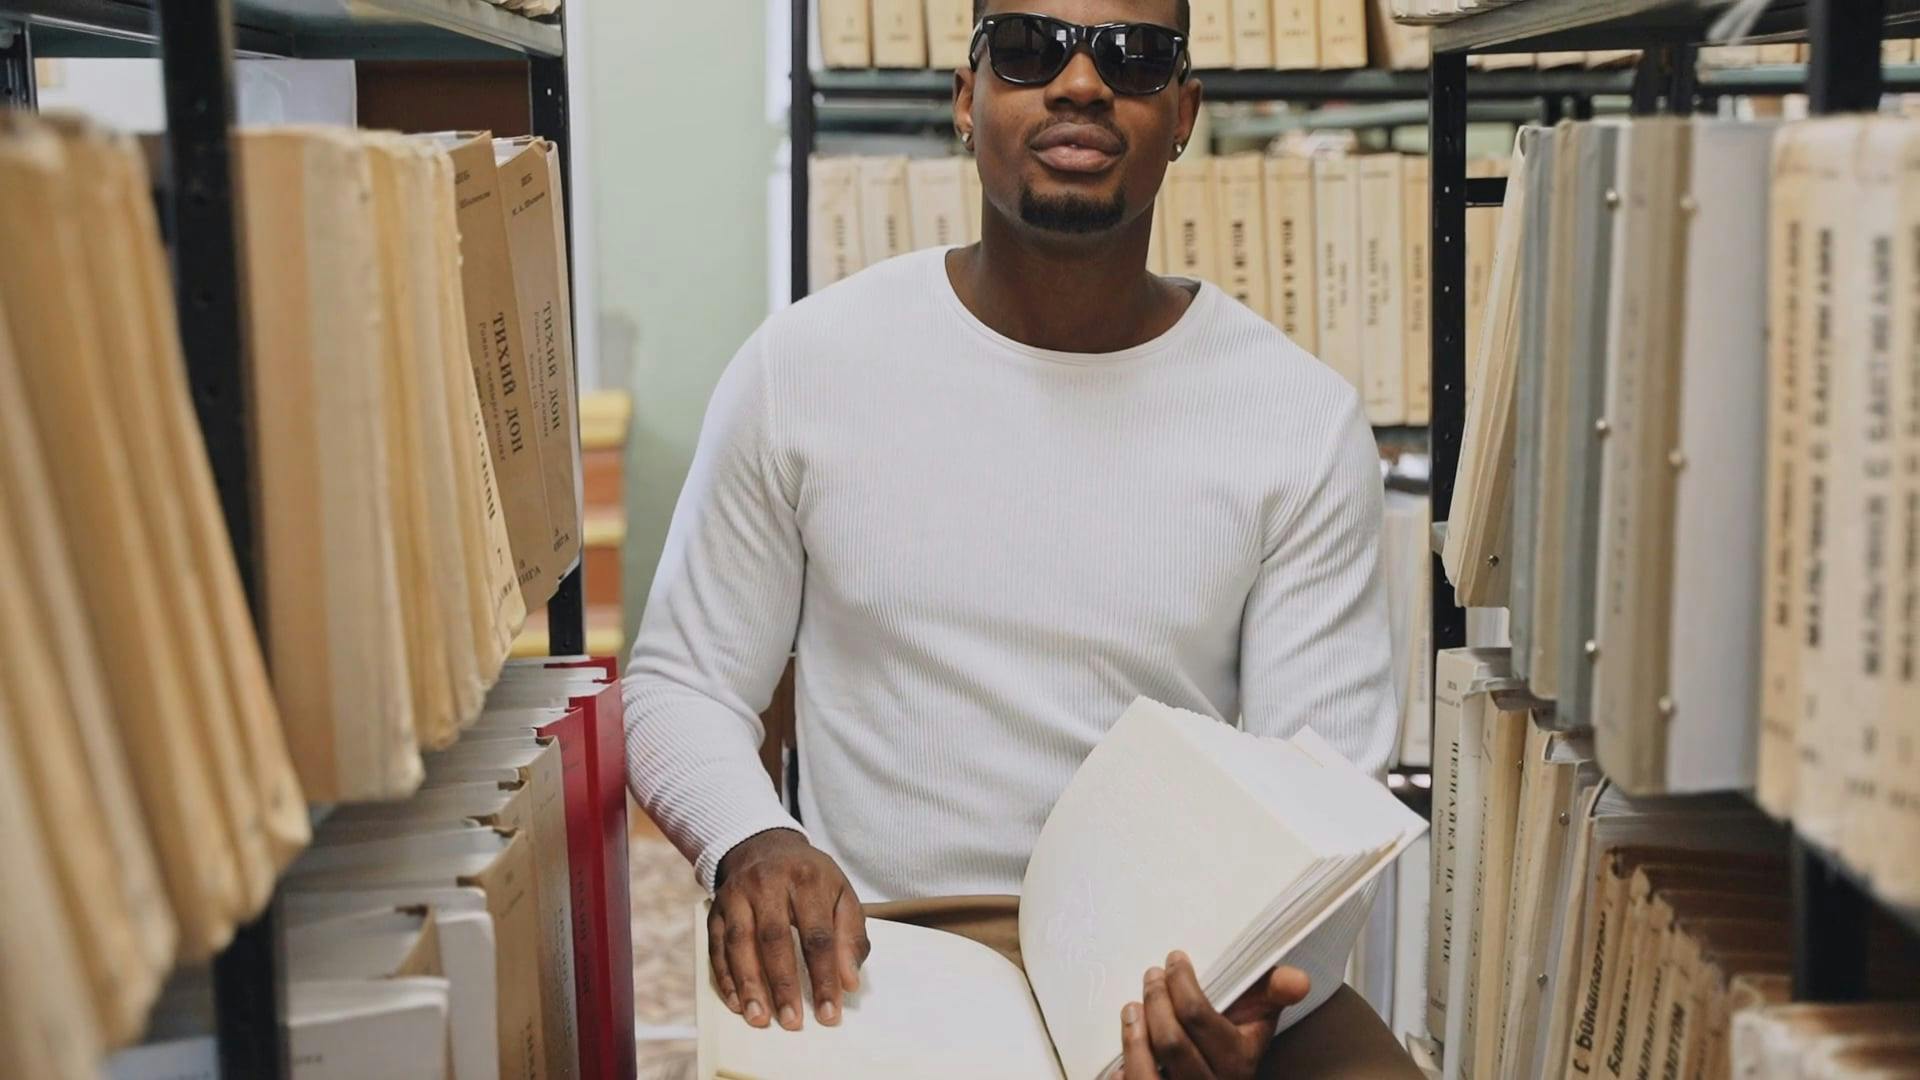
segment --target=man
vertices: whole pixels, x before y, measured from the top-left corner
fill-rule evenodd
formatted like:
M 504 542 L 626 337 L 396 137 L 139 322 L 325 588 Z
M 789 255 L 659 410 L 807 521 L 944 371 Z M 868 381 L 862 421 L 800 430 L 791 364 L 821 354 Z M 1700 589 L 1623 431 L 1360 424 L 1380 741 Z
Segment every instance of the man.
M 1202 96 L 1177 37 L 1188 25 L 1186 0 L 995 0 L 982 4 L 971 69 L 956 72 L 954 123 L 977 159 L 985 200 L 979 245 L 893 258 L 771 317 L 736 355 L 716 389 L 643 619 L 626 682 L 630 775 L 635 796 L 717 891 L 709 929 L 718 991 L 751 1025 L 802 1026 L 801 978 L 810 979 L 818 1023 L 835 1024 L 867 951 L 860 901 L 1015 892 L 1042 821 L 1080 762 L 1137 694 L 1282 738 L 1310 725 L 1364 770 L 1382 774 L 1396 727 L 1383 590 L 1375 575 L 1382 500 L 1375 447 L 1354 388 L 1213 286 L 1146 273 L 1152 199 L 1192 132 Z M 1121 1017 L 1128 1076 L 1247 1077 L 1280 1021 L 1294 1022 L 1335 991 L 1363 913 L 1345 909 L 1225 1016 L 1207 1003 L 1184 956 L 1143 974 L 1141 998 Z M 797 650 L 798 822 L 781 806 L 757 757 L 760 722 L 791 649 Z

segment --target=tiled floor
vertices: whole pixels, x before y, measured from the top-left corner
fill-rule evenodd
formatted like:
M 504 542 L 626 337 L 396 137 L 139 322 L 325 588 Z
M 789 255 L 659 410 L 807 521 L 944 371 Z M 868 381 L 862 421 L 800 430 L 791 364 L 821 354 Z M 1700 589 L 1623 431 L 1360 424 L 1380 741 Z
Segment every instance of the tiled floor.
M 644 814 L 630 805 L 632 828 L 629 853 L 636 1025 L 639 1080 L 691 1080 L 694 1074 L 693 1011 L 693 918 L 695 905 L 705 896 L 685 859 L 658 833 Z

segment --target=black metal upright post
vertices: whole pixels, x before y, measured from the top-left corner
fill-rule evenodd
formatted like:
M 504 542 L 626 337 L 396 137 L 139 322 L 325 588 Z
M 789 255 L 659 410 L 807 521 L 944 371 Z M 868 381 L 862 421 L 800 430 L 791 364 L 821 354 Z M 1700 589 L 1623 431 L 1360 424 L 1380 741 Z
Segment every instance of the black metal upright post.
M 1434 53 L 1429 72 L 1430 231 L 1431 275 L 1430 427 L 1428 435 L 1431 464 L 1430 521 L 1445 521 L 1452 501 L 1466 411 L 1466 218 L 1468 191 L 1466 174 L 1467 84 L 1466 55 L 1459 53 Z M 1465 610 L 1458 608 L 1438 554 L 1431 557 L 1432 647 L 1437 650 L 1466 645 Z
M 1852 1001 L 1865 999 L 1867 992 L 1871 898 L 1853 881 L 1842 875 L 1819 850 L 1796 835 L 1792 847 L 1792 990 L 1796 1001 Z M 1880 39 L 1884 31 L 1885 0 L 1809 0 L 1807 11 L 1810 48 L 1808 78 L 1810 110 L 1817 114 L 1875 110 L 1882 88 Z
M 192 394 L 239 571 L 258 629 L 260 604 L 253 514 L 254 486 L 250 391 L 242 341 L 243 281 L 232 156 L 234 28 L 229 0 L 156 0 L 153 10 L 165 90 L 171 195 L 165 206 L 173 243 L 173 263 L 180 327 Z M 290 1058 L 282 1027 L 283 969 L 274 902 L 256 920 L 242 926 L 213 963 L 217 1046 L 224 1080 L 264 1080 L 291 1075 Z
M 37 96 L 30 28 L 26 23 L 12 23 L 0 17 L 0 107 L 15 107 L 34 108 L 37 104 Z
M 533 134 L 554 144 L 560 162 L 561 190 L 559 198 L 566 228 L 568 259 L 572 260 L 573 191 L 570 152 L 567 70 L 564 55 L 557 57 L 532 57 L 529 62 L 530 111 Z M 563 578 L 546 606 L 550 655 L 579 655 L 587 653 L 584 589 L 584 546 L 579 563 Z M 577 346 L 580 314 L 575 306 L 572 311 L 573 338 Z M 569 276 L 574 281 L 582 280 L 579 266 L 571 266 Z M 574 383 L 578 402 L 578 360 L 574 364 Z
M 816 121 L 809 46 L 811 35 L 808 0 L 792 0 L 791 11 L 789 137 L 790 168 L 790 287 L 792 300 L 798 301 L 809 294 L 809 164 L 815 145 Z

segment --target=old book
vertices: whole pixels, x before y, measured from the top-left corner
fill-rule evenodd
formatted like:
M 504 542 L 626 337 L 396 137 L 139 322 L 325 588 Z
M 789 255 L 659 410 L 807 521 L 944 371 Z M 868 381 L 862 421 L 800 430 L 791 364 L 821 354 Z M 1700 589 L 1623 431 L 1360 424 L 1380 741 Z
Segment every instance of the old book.
M 927 68 L 928 62 L 926 13 L 921 0 L 871 0 L 872 66 L 879 68 Z
M 1527 673 L 1531 692 L 1556 702 L 1559 695 L 1559 639 L 1568 491 L 1565 478 L 1567 443 L 1574 436 L 1568 418 L 1573 295 L 1585 284 L 1577 280 L 1589 256 L 1574 244 L 1581 151 L 1596 125 L 1565 122 L 1557 126 L 1539 280 L 1539 294 L 1533 338 L 1537 359 L 1533 372 L 1537 419 L 1531 491 L 1527 493 L 1532 519 L 1531 535 L 1524 541 L 1528 560 Z
M 1272 0 L 1271 20 L 1274 45 L 1274 67 L 1283 70 L 1314 70 L 1320 68 L 1319 0 Z
M 1365 382 L 1358 316 L 1359 162 L 1348 156 L 1326 156 L 1313 159 L 1315 263 L 1318 318 L 1316 333 L 1317 357 L 1344 377 L 1357 389 L 1364 392 Z
M 976 243 L 980 240 L 981 226 L 981 217 L 984 211 L 984 198 L 977 163 L 967 158 L 962 175 L 965 194 L 968 226 L 966 243 Z
M 1476 207 L 1467 209 L 1466 279 L 1463 290 L 1466 296 L 1468 385 L 1470 391 L 1478 380 L 1473 368 L 1480 353 L 1479 339 L 1484 330 L 1487 290 L 1497 245 L 1498 227 L 1502 211 L 1500 207 Z M 1508 175 L 1505 159 L 1477 158 L 1469 161 L 1467 175 L 1471 178 L 1488 178 Z
M 1420 1035 L 1427 1031 L 1425 1020 L 1427 1001 L 1426 973 L 1431 844 L 1431 833 L 1417 839 L 1400 858 L 1394 870 L 1394 909 L 1392 975 L 1392 1007 L 1386 1018 L 1396 1033 Z
M 830 68 L 863 68 L 875 65 L 869 0 L 821 0 L 818 6 L 821 51 L 824 64 Z
M 1190 7 L 1190 28 L 1188 50 L 1193 67 L 1202 70 L 1225 69 L 1234 67 L 1234 22 L 1231 0 L 1192 0 Z
M 86 262 L 71 206 L 62 150 L 52 132 L 24 117 L 0 118 L 0 172 L 10 196 L 0 202 L 0 240 L 10 250 L 37 252 L 34 261 L 8 260 L 0 269 L 0 306 L 5 308 L 10 348 L 0 348 L 0 368 L 9 373 L 7 399 L 21 411 L 5 427 L 8 440 L 34 439 L 45 462 L 49 445 L 59 444 L 61 467 L 51 493 L 58 527 L 71 552 L 88 625 L 99 655 L 114 658 L 100 668 L 179 926 L 181 953 L 203 959 L 224 944 L 245 905 L 243 881 L 204 726 L 194 713 L 191 692 L 173 658 L 175 642 L 133 484 L 126 444 L 108 414 L 108 369 L 86 282 Z
M 1879 1002 L 1848 1004 L 1794 1002 L 1744 1011 L 1733 1016 L 1730 1060 L 1735 1076 L 1776 1077 L 1772 1064 L 1797 1065 L 1803 1043 L 1882 1030 L 1913 1030 L 1920 1022 L 1920 1013 L 1911 1002 Z M 1794 1076 L 1805 1075 L 1795 1068 Z
M 1455 892 L 1455 926 L 1465 928 L 1464 946 L 1450 974 L 1449 1000 L 1458 1000 L 1463 1007 L 1449 1012 L 1445 1039 L 1447 1072 L 1463 1078 L 1477 1077 L 1492 1063 L 1485 1059 L 1496 1053 L 1511 877 L 1525 736 L 1530 716 L 1525 708 L 1509 708 L 1499 691 L 1475 698 L 1463 709 L 1460 790 L 1471 819 L 1462 867 L 1472 866 L 1470 888 Z
M 1214 179 L 1215 159 L 1205 155 L 1189 155 L 1169 165 L 1161 196 L 1166 202 L 1167 246 L 1166 253 L 1168 274 L 1199 280 L 1220 281 L 1218 226 L 1219 220 Z
M 439 1080 L 448 1076 L 447 1047 L 450 983 L 445 977 L 411 976 L 377 980 L 319 980 L 289 984 L 285 1008 L 289 1056 L 303 1064 L 303 1074 L 330 1079 L 402 1073 L 425 1080 Z
M 1264 185 L 1263 221 L 1266 228 L 1269 289 L 1269 318 L 1302 349 L 1318 354 L 1318 330 L 1313 163 L 1308 157 L 1267 157 L 1263 162 Z
M 1368 51 L 1374 66 L 1395 70 L 1423 70 L 1429 66 L 1430 55 L 1429 32 L 1426 26 L 1394 20 L 1392 10 L 1393 0 L 1370 0 L 1367 13 L 1368 31 Z
M 578 431 L 578 393 L 574 379 L 571 300 L 568 289 L 564 194 L 557 181 L 559 154 L 554 144 L 542 138 L 496 141 L 496 156 L 509 149 L 512 153 L 497 165 L 515 288 L 520 303 L 528 369 L 532 374 L 538 408 L 533 428 L 540 444 L 551 544 L 549 558 L 564 572 L 579 559 L 582 545 Z
M 1147 269 L 1149 273 L 1164 276 L 1169 272 L 1167 263 L 1166 214 L 1167 197 L 1163 194 L 1155 197 L 1151 213 L 1151 220 L 1147 258 Z
M 936 69 L 963 68 L 967 66 L 967 52 L 974 26 L 971 0 L 924 0 L 924 12 L 927 25 L 927 43 L 929 66 Z
M 856 158 L 863 264 L 869 266 L 911 250 L 911 221 L 907 181 L 907 160 L 903 157 L 865 157 Z
M 1233 43 L 1233 66 L 1242 69 L 1270 69 L 1275 67 L 1272 0 L 1231 0 L 1231 12 Z
M 417 786 L 420 770 L 400 612 L 390 601 L 399 589 L 391 507 L 375 496 L 388 482 L 380 326 L 377 260 L 370 161 L 357 135 L 327 128 L 250 130 L 237 144 L 240 161 L 251 178 L 241 197 L 245 237 L 258 256 L 246 260 L 259 486 L 277 495 L 259 504 L 272 669 L 291 752 L 307 797 L 318 802 L 393 797 Z M 536 505 L 541 535 L 545 533 L 544 504 Z M 492 169 L 491 147 L 483 145 L 485 168 Z
M 1401 766 L 1426 767 L 1431 761 L 1432 709 L 1430 539 L 1428 499 L 1424 496 L 1389 489 L 1385 494 L 1385 508 L 1380 545 L 1380 560 L 1386 584 L 1400 726 L 1395 762 Z
M 447 982 L 445 1037 L 439 1060 L 420 1063 L 435 1065 L 460 1078 L 498 1076 L 496 996 L 490 953 L 455 952 L 454 945 L 470 946 L 474 937 L 459 926 L 449 935 L 447 923 L 471 923 L 474 915 L 430 910 L 361 912 L 306 922 L 287 928 L 285 939 L 288 984 L 375 982 L 423 977 L 439 977 Z M 490 939 L 491 918 L 481 911 L 478 918 L 486 923 Z
M 1405 289 L 1404 262 L 1406 181 L 1402 155 L 1376 154 L 1358 158 L 1357 316 L 1365 408 L 1370 423 L 1380 427 L 1407 423 L 1407 372 L 1411 359 L 1406 352 Z
M 808 215 L 809 261 L 808 283 L 810 291 L 818 291 L 857 272 L 866 265 L 860 197 L 860 168 L 857 159 L 849 157 L 827 157 L 816 155 L 809 160 L 809 200 Z
M 1767 935 L 1776 944 L 1784 942 L 1788 910 L 1784 885 L 1777 877 L 1730 875 L 1717 878 L 1712 870 L 1696 874 L 1693 867 L 1676 867 L 1665 872 L 1668 881 L 1654 884 L 1645 899 L 1639 937 L 1627 961 L 1633 973 L 1633 992 L 1623 1005 L 1624 1043 L 1617 1075 L 1634 1077 L 1658 1075 L 1671 1041 L 1678 974 L 1672 959 L 1682 920 L 1724 919 L 1744 916 L 1773 924 Z M 1642 867 L 1630 888 L 1630 904 L 1643 902 L 1638 894 L 1643 874 L 1657 880 L 1656 867 Z M 1630 909 L 1628 926 L 1634 926 L 1634 911 Z
M 1219 222 L 1220 285 L 1232 296 L 1264 318 L 1270 318 L 1268 278 L 1263 211 L 1263 159 L 1258 154 L 1236 154 L 1215 159 L 1215 196 Z
M 1496 686 L 1513 685 L 1504 649 L 1449 649 L 1438 652 L 1435 663 L 1434 737 L 1432 777 L 1434 794 L 1426 981 L 1428 990 L 1426 1022 L 1428 1031 L 1437 1038 L 1443 1035 L 1448 1025 L 1450 974 L 1466 930 L 1455 921 L 1455 894 L 1466 889 L 1462 875 L 1472 873 L 1472 864 L 1463 857 L 1462 731 L 1464 714 L 1474 696 L 1490 692 Z
M 1318 9 L 1319 68 L 1327 70 L 1365 67 L 1368 61 L 1367 48 L 1366 13 L 1367 0 L 1319 0 Z
M 967 241 L 966 191 L 963 172 L 972 165 L 968 159 L 957 157 L 913 159 L 907 165 L 907 181 L 911 226 L 911 246 L 915 249 L 964 245 Z
M 877 940 L 863 977 L 896 992 L 856 996 L 839 1028 L 809 1025 L 798 1033 L 752 1028 L 725 1011 L 706 969 L 705 917 L 695 917 L 700 1074 L 892 1076 L 1100 1076 L 1117 1067 L 1120 1008 L 1139 994 L 1138 974 L 1183 941 L 1211 1001 L 1224 1004 L 1257 980 L 1306 933 L 1363 889 L 1426 825 L 1310 732 L 1286 741 L 1252 739 L 1217 722 L 1141 699 L 1131 706 L 1080 768 L 1041 830 L 1022 888 L 1022 972 L 997 953 L 955 935 L 872 920 L 867 929 Z M 1204 834 L 1255 860 L 1240 885 L 1222 883 L 1208 909 L 1087 904 L 1088 895 L 1134 895 L 1149 882 L 1196 873 L 1218 860 L 1192 843 Z M 1120 836 L 1134 857 L 1115 858 Z M 952 1024 L 954 1010 L 966 1010 L 970 1022 Z M 947 1011 L 929 1014 L 933 994 Z M 1342 820 L 1337 831 L 1319 823 Z
M 1601 428 L 1606 384 L 1607 334 L 1611 276 L 1595 269 L 1611 265 L 1613 235 L 1618 216 L 1609 201 L 1614 185 L 1619 125 L 1578 125 L 1570 159 L 1577 180 L 1568 209 L 1574 220 L 1567 266 L 1554 268 L 1569 275 L 1567 285 L 1572 295 L 1564 365 L 1565 421 L 1561 436 L 1563 465 L 1558 474 L 1559 491 L 1552 496 L 1565 519 L 1558 528 L 1557 628 L 1549 631 L 1536 624 L 1536 634 L 1546 633 L 1555 650 L 1550 661 L 1542 654 L 1543 666 L 1552 667 L 1557 719 L 1568 729 L 1589 726 L 1592 674 L 1587 645 L 1593 636 L 1597 548 L 1600 523 Z
M 1896 623 L 1889 635 L 1893 684 L 1878 756 L 1879 826 L 1882 842 L 1868 868 L 1879 894 L 1900 903 L 1920 903 L 1920 862 L 1907 856 L 1920 840 L 1920 366 L 1895 361 L 1894 387 L 1897 495 L 1894 501 L 1892 551 L 1898 552 L 1889 608 Z M 1908 124 L 1899 164 L 1900 176 L 1892 242 L 1892 348 L 1895 358 L 1912 357 L 1920 347 L 1920 264 L 1920 188 L 1920 140 Z
M 1429 424 L 1431 404 L 1431 291 L 1429 246 L 1431 238 L 1430 159 L 1417 155 L 1404 156 L 1401 269 L 1403 277 L 1402 298 L 1403 337 L 1402 352 L 1405 363 L 1406 424 L 1417 426 Z
M 1509 632 L 1516 674 L 1532 681 L 1535 549 L 1544 422 L 1545 313 L 1558 152 L 1564 128 L 1541 129 L 1532 149 L 1522 225 L 1520 265 L 1527 269 L 1518 282 L 1513 349 L 1515 359 L 1509 547 L 1503 558 L 1509 569 Z

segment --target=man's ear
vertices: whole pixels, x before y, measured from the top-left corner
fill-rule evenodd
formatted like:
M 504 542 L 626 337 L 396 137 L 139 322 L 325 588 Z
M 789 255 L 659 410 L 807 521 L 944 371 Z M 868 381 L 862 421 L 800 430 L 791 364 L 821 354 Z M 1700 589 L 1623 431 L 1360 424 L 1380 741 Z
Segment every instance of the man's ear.
M 975 72 L 969 68 L 956 68 L 954 75 L 953 100 L 953 119 L 956 135 L 972 149 L 973 115 Z
M 1197 77 L 1190 73 L 1179 84 L 1179 116 L 1176 124 L 1174 144 L 1183 148 L 1189 144 L 1197 121 L 1203 98 L 1203 85 Z M 1176 157 L 1169 146 L 1169 157 Z

